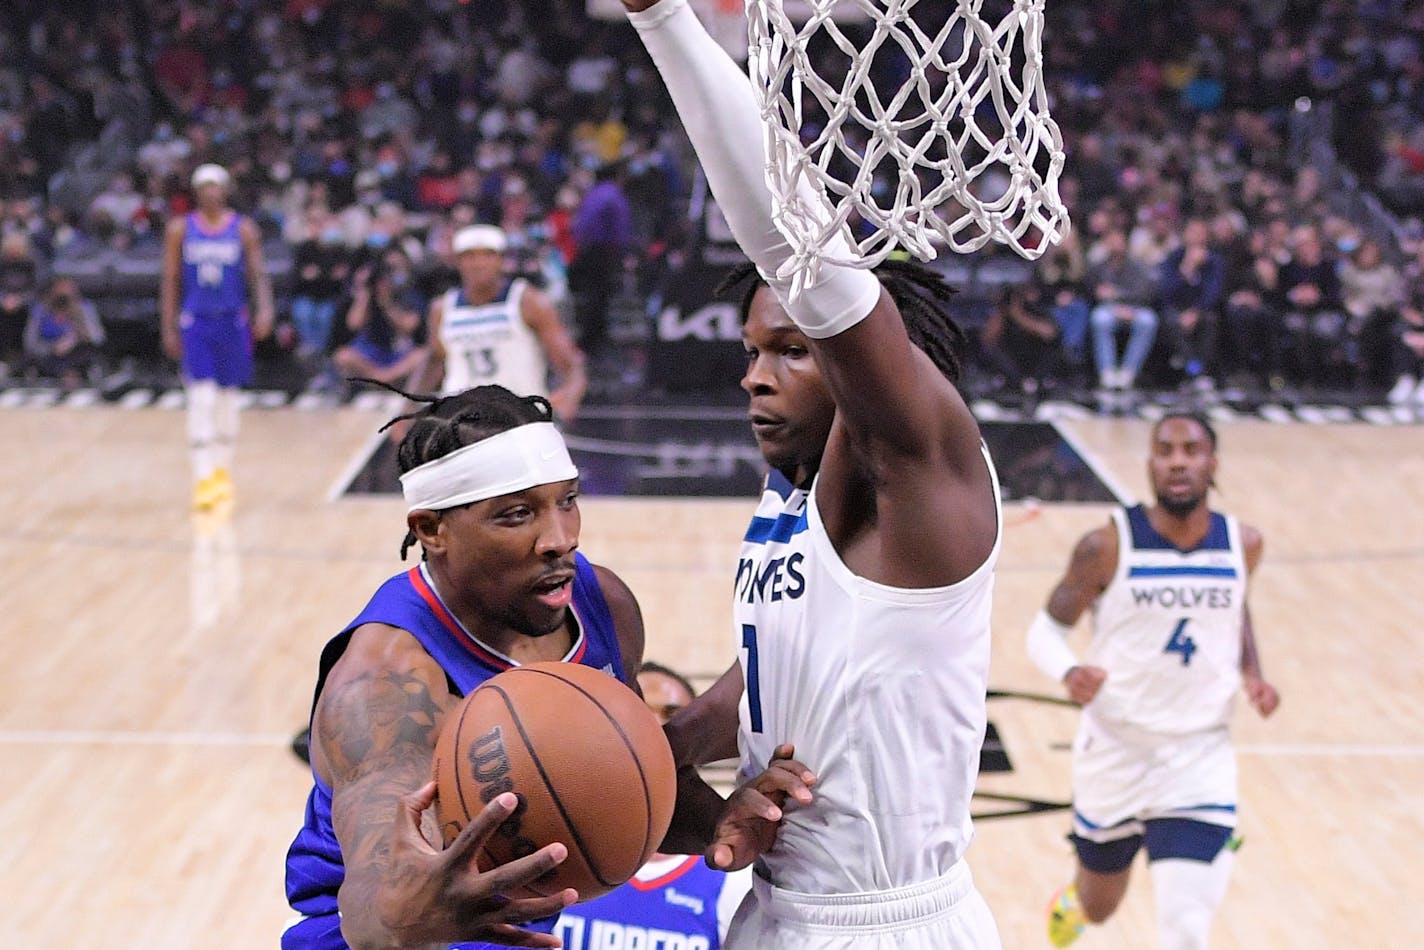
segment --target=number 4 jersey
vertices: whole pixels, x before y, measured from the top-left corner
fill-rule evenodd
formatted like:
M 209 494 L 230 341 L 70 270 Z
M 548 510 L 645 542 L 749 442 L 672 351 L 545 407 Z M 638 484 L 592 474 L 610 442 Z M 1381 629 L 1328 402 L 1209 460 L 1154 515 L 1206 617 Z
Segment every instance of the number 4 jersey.
M 1239 685 L 1243 615 L 1248 576 L 1237 520 L 1214 512 L 1206 536 L 1193 550 L 1180 550 L 1152 528 L 1144 506 L 1112 512 L 1120 539 L 1116 572 L 1094 608 L 1093 639 L 1083 663 L 1107 670 L 1106 683 L 1087 709 L 1089 716 L 1123 738 L 1173 737 L 1202 732 L 1227 725 Z
M 445 350 L 444 393 L 457 393 L 478 385 L 499 384 L 519 395 L 548 395 L 548 363 L 541 343 L 522 316 L 522 299 L 529 286 L 523 278 L 516 278 L 508 283 L 494 300 L 484 303 L 472 303 L 460 287 L 448 291 L 443 298 L 443 317 L 439 337 Z

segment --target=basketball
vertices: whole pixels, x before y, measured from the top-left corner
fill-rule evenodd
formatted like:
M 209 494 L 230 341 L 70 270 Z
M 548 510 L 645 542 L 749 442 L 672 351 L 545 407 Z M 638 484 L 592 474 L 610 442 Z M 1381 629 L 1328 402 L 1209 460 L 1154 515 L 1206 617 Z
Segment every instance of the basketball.
M 582 902 L 604 894 L 626 882 L 658 847 L 670 824 L 675 796 L 675 770 L 671 752 L 655 716 L 632 690 L 607 673 L 574 663 L 546 662 L 517 667 L 491 678 L 468 695 L 447 719 L 435 750 L 434 768 L 438 789 L 437 814 L 446 845 L 494 797 L 507 791 L 519 796 L 520 804 L 479 853 L 482 871 L 533 852 L 555 841 L 567 845 L 569 857 L 551 873 L 508 897 L 547 896 L 572 886 Z

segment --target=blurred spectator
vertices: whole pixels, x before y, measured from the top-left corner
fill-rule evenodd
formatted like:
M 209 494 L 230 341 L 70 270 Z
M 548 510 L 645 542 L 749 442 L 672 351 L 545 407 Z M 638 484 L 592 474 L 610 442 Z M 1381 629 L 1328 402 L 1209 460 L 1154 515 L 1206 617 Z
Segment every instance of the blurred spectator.
M 59 278 L 52 280 L 40 299 L 33 304 L 25 329 L 24 348 L 28 364 L 43 377 L 59 380 L 66 389 L 72 389 L 85 380 L 92 381 L 98 368 L 99 350 L 105 339 L 104 330 L 92 303 L 81 296 L 77 285 L 72 279 Z
M 1086 346 L 1090 310 L 1086 283 L 1087 264 L 1078 230 L 1073 229 L 1057 244 L 1049 247 L 1040 259 L 1034 274 L 1058 331 L 1067 368 L 1077 375 L 1086 364 Z
M 1121 230 L 1113 229 L 1103 236 L 1102 243 L 1106 256 L 1103 262 L 1089 269 L 1088 281 L 1096 302 L 1091 314 L 1095 359 L 1100 385 L 1108 390 L 1124 390 L 1132 388 L 1151 351 L 1158 327 L 1158 315 L 1152 307 L 1155 285 L 1151 272 L 1130 258 L 1127 253 L 1127 238 Z M 1117 354 L 1116 334 L 1123 328 L 1128 329 L 1128 340 L 1120 361 Z
M 1219 308 L 1224 288 L 1225 268 L 1222 258 L 1210 246 L 1210 228 L 1204 219 L 1194 218 L 1188 221 L 1182 234 L 1182 247 L 1170 253 L 1160 267 L 1159 289 L 1163 334 L 1167 343 L 1169 363 L 1172 369 L 1198 388 L 1209 389 L 1218 370 L 1216 363 Z
M 1048 313 L 1049 307 L 1038 284 L 1030 283 L 1023 286 L 1006 289 L 1001 295 L 988 320 L 978 334 L 983 350 L 980 355 L 1012 385 L 1030 395 L 1038 393 L 1041 384 L 1054 382 L 1060 377 L 1063 361 L 1063 349 L 1057 325 Z
M 1342 303 L 1348 315 L 1347 328 L 1348 357 L 1366 384 L 1375 387 L 1388 386 L 1390 332 L 1405 301 L 1405 285 L 1399 270 L 1385 260 L 1379 242 L 1367 237 L 1339 266 Z
M 585 196 L 572 224 L 576 253 L 568 272 L 569 288 L 575 296 L 575 315 L 581 348 L 592 358 L 599 356 L 607 346 L 609 309 L 613 297 L 621 290 L 626 258 L 632 250 L 632 213 L 630 203 L 623 189 L 624 171 L 622 163 L 616 162 L 599 167 L 595 185 Z
M 296 247 L 292 264 L 291 317 L 298 336 L 298 355 L 307 360 L 325 354 L 329 345 L 333 323 L 350 273 L 350 256 L 342 240 L 342 233 L 338 223 L 325 209 L 316 209 L 308 214 L 305 239 Z
M 133 176 L 126 172 L 121 172 L 113 177 L 108 186 L 94 198 L 89 207 L 89 214 L 94 218 L 105 217 L 118 229 L 131 230 L 145 204 L 144 196 L 135 190 Z
M 1177 231 L 1176 213 L 1170 205 L 1162 203 L 1145 210 L 1144 219 L 1134 227 L 1128 240 L 1128 254 L 1131 259 L 1149 271 L 1156 271 L 1173 251 L 1179 247 L 1180 241 Z
M 413 341 L 422 324 L 423 302 L 413 287 L 406 285 L 398 288 L 390 268 L 383 262 L 364 266 L 356 272 L 352 301 L 346 316 L 346 326 L 354 336 L 351 342 L 337 350 L 333 357 L 334 366 L 349 377 L 365 378 L 400 385 L 425 362 L 426 352 Z
M 1318 385 L 1324 382 L 1327 370 L 1343 365 L 1346 318 L 1340 296 L 1340 283 L 1335 265 L 1324 257 L 1324 247 L 1318 230 L 1312 226 L 1302 226 L 1294 232 L 1291 260 L 1281 269 L 1279 291 L 1284 301 L 1284 367 L 1296 384 Z
M 0 239 L 0 367 L 10 364 L 20 357 L 23 349 L 23 334 L 40 280 L 40 268 L 33 255 L 29 238 L 24 232 L 9 232 Z
M 1224 331 L 1225 345 L 1222 349 L 1226 371 L 1234 375 L 1238 383 L 1243 377 L 1263 388 L 1279 370 L 1277 342 L 1281 317 L 1278 306 L 1279 264 L 1271 246 L 1268 231 L 1259 227 L 1247 238 L 1238 238 L 1231 222 L 1218 220 L 1218 244 L 1225 249 L 1224 291 L 1225 295 Z
M 1395 405 L 1413 401 L 1424 406 L 1424 244 L 1420 244 L 1412 278 L 1412 293 L 1400 308 L 1398 320 L 1391 329 L 1391 366 L 1396 380 L 1388 395 L 1388 400 Z

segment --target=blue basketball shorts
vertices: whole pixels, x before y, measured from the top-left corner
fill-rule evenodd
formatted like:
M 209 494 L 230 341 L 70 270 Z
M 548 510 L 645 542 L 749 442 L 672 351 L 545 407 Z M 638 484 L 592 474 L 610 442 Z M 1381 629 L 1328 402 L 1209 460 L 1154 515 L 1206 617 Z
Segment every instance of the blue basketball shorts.
M 230 388 L 245 386 L 251 383 L 253 374 L 253 346 L 246 309 L 235 312 L 198 316 L 185 311 L 180 317 L 183 352 L 183 375 L 190 381 L 214 380 L 219 387 Z

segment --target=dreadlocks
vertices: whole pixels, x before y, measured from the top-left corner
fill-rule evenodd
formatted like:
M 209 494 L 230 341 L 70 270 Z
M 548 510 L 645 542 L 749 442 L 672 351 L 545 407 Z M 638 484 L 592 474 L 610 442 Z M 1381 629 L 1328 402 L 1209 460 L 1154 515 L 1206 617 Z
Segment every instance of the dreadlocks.
M 957 352 L 965 337 L 963 331 L 949 314 L 948 303 L 955 291 L 938 273 L 912 261 L 890 259 L 877 266 L 874 271 L 899 310 L 911 342 L 924 352 L 947 379 L 956 384 L 961 373 Z M 730 296 L 745 283 L 738 308 L 740 320 L 745 323 L 755 292 L 765 284 L 753 264 L 748 262 L 736 266 L 717 289 L 718 296 Z
M 411 401 L 425 404 L 421 409 L 395 417 L 378 430 L 382 432 L 404 420 L 412 423 L 397 448 L 397 465 L 401 474 L 452 453 L 461 448 L 525 424 L 553 421 L 552 405 L 542 396 L 519 396 L 499 385 L 483 385 L 449 396 L 410 393 L 391 385 L 374 380 L 362 379 L 357 381 L 382 387 Z M 402 561 L 416 540 L 414 532 L 408 531 L 401 548 Z

